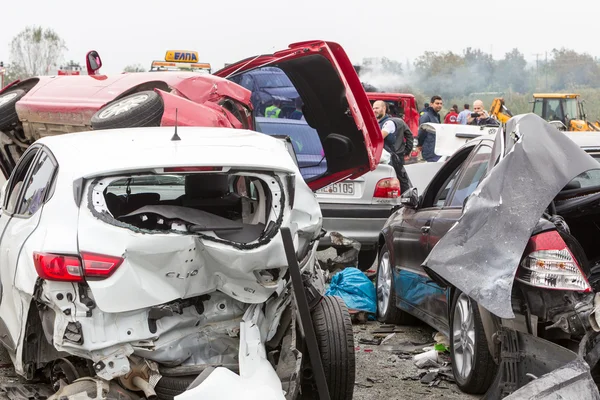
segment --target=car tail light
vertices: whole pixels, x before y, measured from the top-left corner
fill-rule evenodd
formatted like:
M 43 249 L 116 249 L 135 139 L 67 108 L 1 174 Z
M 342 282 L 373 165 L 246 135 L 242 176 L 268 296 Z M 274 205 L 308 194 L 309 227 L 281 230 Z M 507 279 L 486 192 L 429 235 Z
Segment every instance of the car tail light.
M 186 167 L 168 167 L 164 168 L 164 172 L 166 173 L 171 172 L 203 172 L 218 171 L 222 171 L 222 167 L 199 166 L 188 166 Z
M 396 198 L 400 196 L 400 184 L 398 178 L 386 178 L 378 181 L 376 185 L 373 197 L 380 198 Z
M 78 257 L 36 252 L 33 256 L 34 260 L 34 264 L 39 277 L 46 280 L 59 281 L 79 282 L 83 281 L 84 277 L 95 278 L 106 278 L 112 275 L 116 269 L 124 262 L 122 258 L 89 253 L 81 253 L 82 259 Z
M 110 277 L 123 261 L 123 258 L 83 252 L 81 253 L 83 261 L 84 273 L 85 277 L 104 278 Z
M 79 282 L 83 280 L 83 275 L 81 265 L 79 258 L 70 256 L 66 256 L 44 253 L 34 253 L 34 264 L 39 277 L 46 280 Z
M 536 287 L 561 290 L 568 290 L 590 292 L 591 288 L 589 283 L 577 261 L 562 238 L 557 231 L 549 231 L 531 237 L 526 249 L 525 256 L 522 261 L 519 269 L 517 273 L 517 280 Z

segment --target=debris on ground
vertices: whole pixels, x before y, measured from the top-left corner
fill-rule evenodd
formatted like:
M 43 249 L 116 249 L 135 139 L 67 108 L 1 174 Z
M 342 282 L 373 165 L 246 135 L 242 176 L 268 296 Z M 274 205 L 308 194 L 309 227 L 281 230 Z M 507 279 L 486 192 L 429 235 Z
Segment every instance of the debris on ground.
M 331 232 L 330 235 L 332 246 L 321 251 L 317 252 L 317 259 L 322 268 L 323 269 L 332 273 L 335 273 L 348 267 L 356 267 L 358 264 L 358 255 L 360 251 L 361 245 L 358 241 L 345 237 L 338 232 Z
M 379 334 L 398 333 L 403 333 L 403 330 L 399 327 L 395 325 L 381 325 L 379 328 L 374 330 L 373 333 Z
M 360 338 L 358 342 L 361 344 L 378 345 L 379 345 L 382 343 L 382 339 L 372 339 Z
M 363 272 L 358 269 L 353 267 L 349 267 L 337 273 L 332 277 L 330 285 L 325 294 L 327 296 L 339 296 L 344 302 L 349 309 L 363 311 L 372 314 L 377 313 L 377 303 L 375 286 L 366 276 Z

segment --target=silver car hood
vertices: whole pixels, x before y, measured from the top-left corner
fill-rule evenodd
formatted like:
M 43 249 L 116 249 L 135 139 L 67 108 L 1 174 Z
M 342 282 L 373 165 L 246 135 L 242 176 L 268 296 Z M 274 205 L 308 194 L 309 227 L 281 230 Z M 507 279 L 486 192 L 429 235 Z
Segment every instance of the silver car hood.
M 569 181 L 585 171 L 598 168 L 598 163 L 567 136 L 534 114 L 517 115 L 507 122 L 506 133 L 496 135 L 490 163 L 503 154 L 503 158 L 487 175 L 467 201 L 462 217 L 438 242 L 424 262 L 424 266 L 433 278 L 437 275 L 471 297 L 492 313 L 502 318 L 514 318 L 511 303 L 511 293 L 515 274 L 530 236 L 543 213 L 553 199 Z

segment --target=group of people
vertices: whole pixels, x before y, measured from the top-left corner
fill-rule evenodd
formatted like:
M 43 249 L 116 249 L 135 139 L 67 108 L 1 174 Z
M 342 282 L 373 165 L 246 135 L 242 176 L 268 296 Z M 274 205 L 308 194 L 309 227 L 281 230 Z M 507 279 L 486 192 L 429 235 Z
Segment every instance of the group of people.
M 441 123 L 440 112 L 443 106 L 443 101 L 441 97 L 436 95 L 432 97 L 430 103 L 425 105 L 426 107 L 421 111 L 419 120 L 418 147 L 424 160 L 428 162 L 437 162 L 441 156 L 435 154 L 436 133 L 428 131 L 420 127 L 425 123 Z M 499 126 L 499 122 L 494 118 L 484 109 L 484 103 L 480 100 L 476 100 L 473 104 L 473 109 L 471 112 L 469 104 L 464 104 L 464 109 L 459 114 L 457 105 L 453 105 L 449 112 L 444 119 L 444 123 L 484 126 Z
M 265 108 L 265 117 L 270 118 L 285 118 L 282 113 L 281 105 L 281 101 L 275 99 L 273 104 Z M 290 113 L 287 117 L 289 119 L 301 120 L 305 120 L 302 109 L 303 105 L 302 98 L 298 97 L 294 100 L 295 110 Z

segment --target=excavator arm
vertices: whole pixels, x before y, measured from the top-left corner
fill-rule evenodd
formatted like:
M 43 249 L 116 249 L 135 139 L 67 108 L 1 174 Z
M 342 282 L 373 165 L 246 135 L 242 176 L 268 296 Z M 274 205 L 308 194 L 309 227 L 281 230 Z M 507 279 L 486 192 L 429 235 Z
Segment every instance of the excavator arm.
M 513 116 L 509 109 L 505 105 L 503 98 L 495 98 L 492 103 L 490 109 L 489 114 L 495 118 L 501 123 L 504 124 Z

